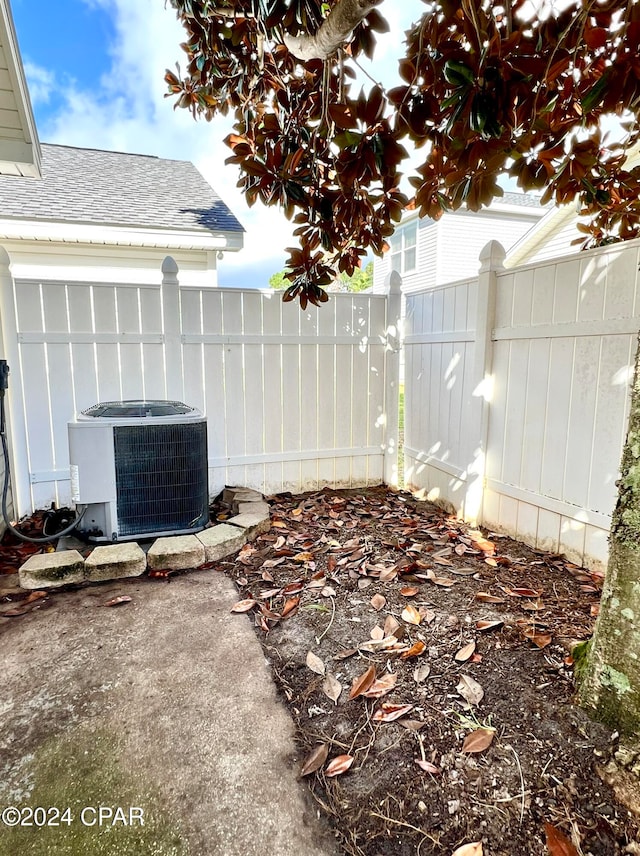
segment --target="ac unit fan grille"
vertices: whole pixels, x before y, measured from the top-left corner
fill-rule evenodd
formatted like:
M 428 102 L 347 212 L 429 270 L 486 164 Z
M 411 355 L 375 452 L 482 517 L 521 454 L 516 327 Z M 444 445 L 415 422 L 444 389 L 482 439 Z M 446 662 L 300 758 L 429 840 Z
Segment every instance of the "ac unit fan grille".
M 192 424 L 124 426 L 114 426 L 115 466 L 118 527 L 120 536 L 197 528 L 206 525 L 208 518 L 208 482 L 206 422 Z

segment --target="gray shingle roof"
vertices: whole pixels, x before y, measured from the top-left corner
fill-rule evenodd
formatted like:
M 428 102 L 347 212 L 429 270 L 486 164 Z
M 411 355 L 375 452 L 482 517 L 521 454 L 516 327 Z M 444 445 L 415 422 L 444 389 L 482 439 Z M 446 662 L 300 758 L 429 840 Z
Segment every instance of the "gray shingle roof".
M 0 176 L 0 217 L 77 222 L 92 224 L 214 232 L 240 232 L 244 228 L 192 163 L 149 156 L 46 144 L 42 144 L 42 180 L 10 176 Z

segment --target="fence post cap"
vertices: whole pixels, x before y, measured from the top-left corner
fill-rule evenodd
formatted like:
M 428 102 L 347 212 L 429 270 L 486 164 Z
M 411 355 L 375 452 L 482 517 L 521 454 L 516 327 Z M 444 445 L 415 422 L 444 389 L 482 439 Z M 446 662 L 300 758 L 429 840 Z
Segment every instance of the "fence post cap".
M 385 277 L 384 285 L 385 293 L 393 294 L 397 294 L 401 293 L 402 277 L 397 271 L 393 270 Z
M 500 270 L 504 268 L 504 261 L 506 257 L 506 251 L 500 242 L 496 240 L 492 240 L 485 245 L 480 254 L 480 274 L 492 270 Z
M 162 263 L 161 269 L 163 274 L 170 274 L 177 275 L 179 269 L 177 264 L 175 260 L 170 256 L 166 256 Z

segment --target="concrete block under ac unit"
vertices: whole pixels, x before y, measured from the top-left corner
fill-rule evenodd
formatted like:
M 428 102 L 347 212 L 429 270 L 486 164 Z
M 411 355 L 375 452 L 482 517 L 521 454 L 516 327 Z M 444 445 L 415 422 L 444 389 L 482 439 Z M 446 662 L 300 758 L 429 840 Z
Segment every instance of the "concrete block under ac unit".
M 246 530 L 225 524 L 219 524 L 206 529 L 195 535 L 205 548 L 205 562 L 211 562 L 218 561 L 238 551 L 247 541 L 247 535 Z
M 177 570 L 192 569 L 197 567 L 205 562 L 205 548 L 201 541 L 194 535 L 183 535 L 158 538 L 149 549 L 147 555 L 147 563 L 149 568 L 153 570 Z
M 33 590 L 59 587 L 69 584 L 83 583 L 84 579 L 84 560 L 81 554 L 74 550 L 32 555 L 19 569 L 19 580 L 22 588 Z
M 123 543 L 112 545 L 96 547 L 85 561 L 85 578 L 90 581 L 100 581 L 104 580 L 138 576 L 145 572 L 147 563 L 145 554 L 137 543 Z

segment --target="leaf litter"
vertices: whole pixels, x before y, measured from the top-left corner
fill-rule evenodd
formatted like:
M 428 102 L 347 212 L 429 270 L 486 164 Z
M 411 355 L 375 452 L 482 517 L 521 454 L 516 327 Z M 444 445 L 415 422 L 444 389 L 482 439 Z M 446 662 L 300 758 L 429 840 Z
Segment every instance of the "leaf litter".
M 272 528 L 242 553 L 241 561 L 219 563 L 238 584 L 239 610 L 252 620 L 298 730 L 300 770 L 347 856 L 478 856 L 557 856 L 576 852 L 598 856 L 622 854 L 640 838 L 637 822 L 598 775 L 597 769 L 617 748 L 608 731 L 590 722 L 575 705 L 571 646 L 591 635 L 603 576 L 499 535 L 474 530 L 430 504 L 383 487 L 270 497 Z

